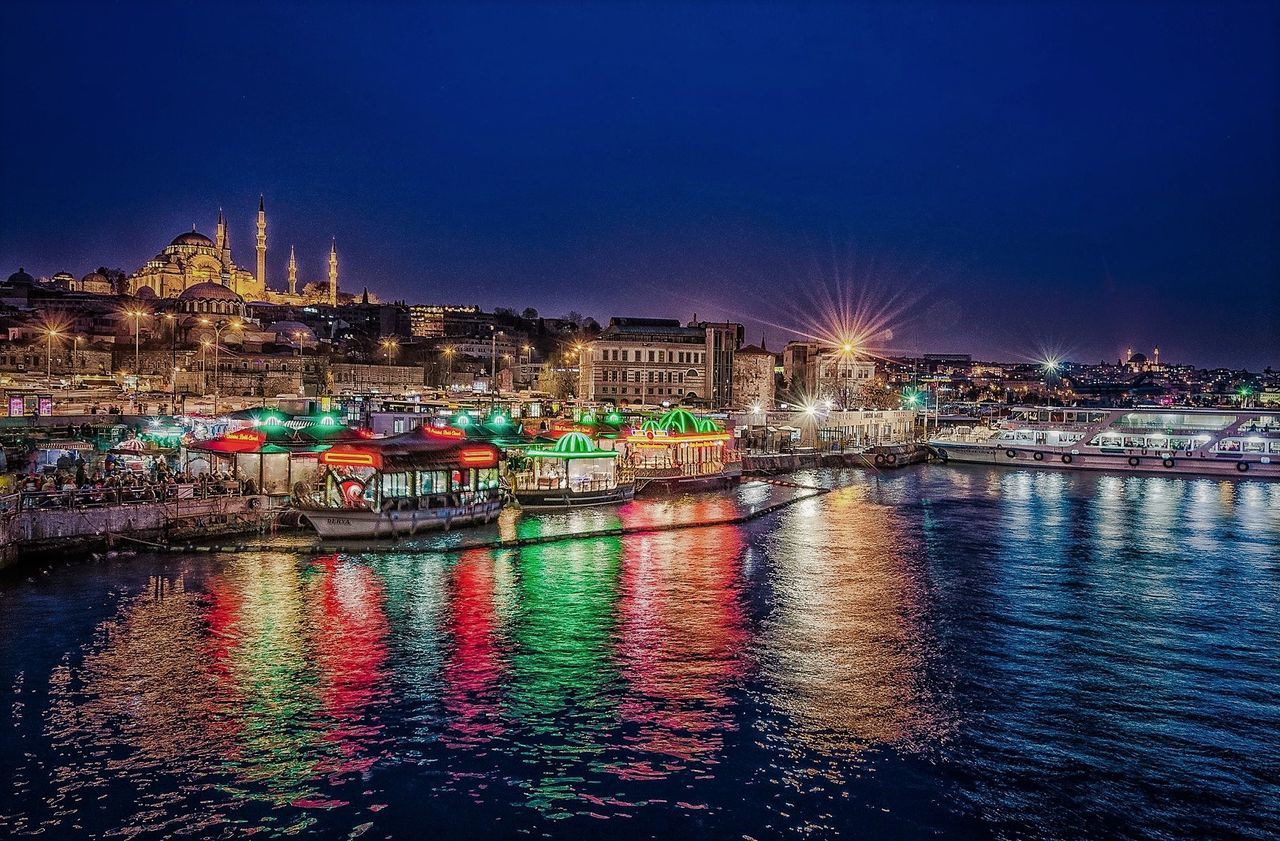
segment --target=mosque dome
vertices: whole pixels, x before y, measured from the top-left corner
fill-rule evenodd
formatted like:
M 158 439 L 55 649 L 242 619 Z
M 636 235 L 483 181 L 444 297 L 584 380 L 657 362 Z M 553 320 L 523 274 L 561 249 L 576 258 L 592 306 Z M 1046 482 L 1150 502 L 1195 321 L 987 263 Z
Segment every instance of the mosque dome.
M 207 300 L 226 301 L 242 303 L 241 297 L 231 289 L 223 284 L 207 281 L 190 286 L 179 294 L 179 300 Z
M 1128 361 L 1133 364 L 1141 364 L 1147 362 L 1147 358 L 1144 353 L 1139 352 L 1133 354 Z
M 25 284 L 30 285 L 35 283 L 35 279 L 29 274 L 25 272 L 25 269 L 20 267 L 18 271 L 8 276 L 8 284 Z
M 81 279 L 82 284 L 88 285 L 91 284 L 103 284 L 108 283 L 108 279 L 103 275 L 95 271 L 87 274 Z
M 136 293 L 135 297 L 139 299 L 147 299 L 145 300 L 155 299 L 157 296 L 155 292 L 152 288 L 143 286 Z
M 172 246 L 193 246 L 214 247 L 214 242 L 204 235 L 194 230 L 180 234 L 174 238 L 170 244 Z
M 306 325 L 299 321 L 276 321 L 267 327 L 266 332 L 279 338 L 283 337 L 291 341 L 296 340 L 296 334 L 301 333 L 303 341 L 315 341 L 314 331 Z

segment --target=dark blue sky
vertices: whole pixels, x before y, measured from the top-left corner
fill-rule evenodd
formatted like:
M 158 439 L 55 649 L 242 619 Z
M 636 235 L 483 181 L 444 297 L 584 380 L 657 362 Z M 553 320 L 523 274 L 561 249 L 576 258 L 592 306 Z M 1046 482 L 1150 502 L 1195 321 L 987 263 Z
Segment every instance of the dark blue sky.
M 1276 4 L 878 4 L 784 8 L 708 4 L 564 5 L 560 6 L 210 3 L 164 5 L 8 3 L 0 11 L 7 66 L 2 78 L 0 265 L 45 274 L 117 265 L 131 272 L 193 222 L 210 235 L 220 204 L 230 216 L 237 261 L 251 267 L 256 196 L 265 192 L 270 222 L 269 283 L 281 288 L 289 244 L 297 245 L 303 280 L 320 279 L 329 236 L 338 238 L 345 287 L 369 287 L 387 299 L 535 307 L 543 312 L 745 319 L 754 343 L 765 323 L 810 330 L 819 303 L 850 298 L 890 318 L 892 350 L 967 351 L 986 357 L 1029 358 L 1050 350 L 1089 361 L 1159 344 L 1166 360 L 1280 366 L 1280 12 Z M 788 337 L 780 327 L 769 327 L 771 347 Z

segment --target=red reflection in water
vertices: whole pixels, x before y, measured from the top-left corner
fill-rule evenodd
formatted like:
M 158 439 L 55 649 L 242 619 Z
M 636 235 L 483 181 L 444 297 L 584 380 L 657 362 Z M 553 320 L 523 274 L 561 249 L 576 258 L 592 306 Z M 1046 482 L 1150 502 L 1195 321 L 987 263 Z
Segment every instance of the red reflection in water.
M 618 512 L 622 523 L 629 528 L 649 528 L 678 523 L 712 523 L 729 520 L 742 514 L 736 501 L 731 497 L 715 495 L 706 496 L 675 499 L 646 499 L 630 502 L 619 507 Z
M 731 728 L 728 689 L 745 668 L 741 655 L 748 640 L 741 594 L 739 559 L 743 544 L 738 528 L 729 526 L 640 536 L 626 540 L 619 595 L 620 640 L 616 650 L 627 689 L 617 711 L 624 726 L 624 738 L 640 755 L 629 763 L 615 765 L 610 769 L 625 779 L 658 778 L 693 764 L 711 764 L 722 745 L 723 733 Z
M 472 550 L 461 554 L 451 573 L 452 608 L 447 628 L 455 646 L 444 667 L 444 705 L 451 717 L 450 733 L 446 735 L 446 744 L 452 747 L 472 746 L 485 743 L 503 731 L 497 708 L 498 687 L 504 666 L 498 644 L 499 629 L 495 609 L 494 558 L 488 551 Z
M 337 758 L 325 770 L 340 772 L 364 771 L 377 760 L 376 754 L 363 755 L 367 746 L 373 743 L 383 728 L 379 720 L 369 717 L 370 708 L 385 699 L 387 683 L 385 669 L 388 624 L 385 615 L 383 585 L 370 569 L 361 565 L 340 563 L 336 555 L 315 559 L 314 567 L 324 571 L 307 597 L 311 636 L 310 645 L 319 679 L 318 690 L 324 713 L 333 721 L 324 737 L 337 749 Z

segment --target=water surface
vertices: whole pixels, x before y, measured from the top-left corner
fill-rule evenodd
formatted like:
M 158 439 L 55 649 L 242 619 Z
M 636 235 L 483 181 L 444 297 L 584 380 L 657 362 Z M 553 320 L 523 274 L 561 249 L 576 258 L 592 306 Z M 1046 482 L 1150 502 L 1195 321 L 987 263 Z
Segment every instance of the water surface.
M 815 471 L 796 478 L 838 489 L 746 524 L 547 543 L 518 549 L 465 548 L 492 537 L 730 517 L 790 492 L 753 483 L 727 495 L 705 495 L 544 517 L 508 517 L 490 533 L 459 532 L 382 551 L 313 556 L 290 551 L 297 538 L 280 538 L 280 552 L 151 557 L 31 566 L 0 581 L 0 786 L 0 832 L 10 835 L 137 837 L 315 833 L 340 837 L 614 836 L 619 837 L 993 837 L 1276 838 L 1280 823 L 1280 485 L 930 466 L 886 475 Z

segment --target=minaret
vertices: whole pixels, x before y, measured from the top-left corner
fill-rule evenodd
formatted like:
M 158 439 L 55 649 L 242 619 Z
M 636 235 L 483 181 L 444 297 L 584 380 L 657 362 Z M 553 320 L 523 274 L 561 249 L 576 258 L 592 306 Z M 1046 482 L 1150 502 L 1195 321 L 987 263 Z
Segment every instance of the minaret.
M 263 197 L 260 193 L 260 201 L 257 219 L 257 282 L 265 291 L 266 285 L 265 271 L 266 249 L 266 217 Z
M 224 256 L 226 248 L 226 234 L 227 236 L 226 224 L 222 208 L 220 206 L 215 239 L 215 246 L 219 253 L 220 258 Z
M 338 291 L 338 260 L 336 250 L 336 237 L 332 243 L 328 266 L 329 266 L 329 305 L 333 307 L 337 306 L 338 299 L 337 295 Z
M 291 245 L 288 267 L 288 293 L 291 295 L 296 295 L 297 271 L 296 258 L 293 245 Z

